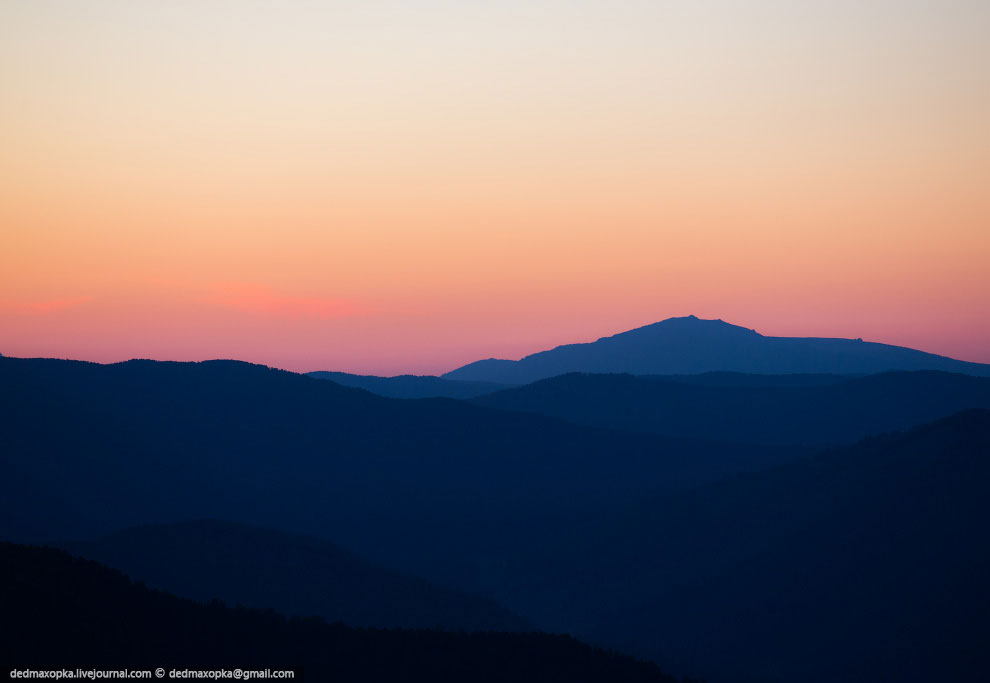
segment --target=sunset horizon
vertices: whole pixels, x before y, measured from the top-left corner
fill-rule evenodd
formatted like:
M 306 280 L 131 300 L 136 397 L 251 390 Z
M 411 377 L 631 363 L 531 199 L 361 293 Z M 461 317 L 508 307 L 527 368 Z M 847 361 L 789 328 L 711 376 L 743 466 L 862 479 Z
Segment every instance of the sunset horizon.
M 830 3 L 826 7 L 775 2 L 573 3 L 330 2 L 98 2 L 9 2 L 0 9 L 0 83 L 8 103 L 0 119 L 0 352 L 16 356 L 57 356 L 106 362 L 141 357 L 181 360 L 232 357 L 298 370 L 333 369 L 375 374 L 440 372 L 477 358 L 517 357 L 559 344 L 589 340 L 677 315 L 722 318 L 772 335 L 858 337 L 978 362 L 990 362 L 990 129 L 990 57 L 982 28 L 990 27 L 987 3 L 960 2 L 945 10 L 917 2 Z
M 990 0 L 0 0 L 0 657 L 11 679 L 334 681 L 338 683 L 966 683 L 988 679 L 990 464 Z
M 562 345 L 589 344 L 604 338 L 652 326 L 669 320 L 686 319 L 696 319 L 702 322 L 718 322 L 753 331 L 764 337 L 775 337 L 856 340 L 891 346 L 902 347 L 966 362 L 980 364 L 986 362 L 981 360 L 954 356 L 907 344 L 895 344 L 885 340 L 865 338 L 861 336 L 844 336 L 811 333 L 798 335 L 792 334 L 773 334 L 740 323 L 736 321 L 685 314 L 681 316 L 671 316 L 627 328 L 605 332 L 585 338 L 553 341 L 539 347 L 531 345 L 520 352 L 489 355 L 466 356 L 463 351 L 450 353 L 450 357 L 461 359 L 444 365 L 428 366 L 422 371 L 416 372 L 399 365 L 402 361 L 398 359 L 394 367 L 381 367 L 349 366 L 346 359 L 335 365 L 308 366 L 304 365 L 293 366 L 244 357 L 226 356 L 200 357 L 156 357 L 148 355 L 135 355 L 127 357 L 101 357 L 85 358 L 66 355 L 32 356 L 6 352 L 6 356 L 29 358 L 54 358 L 111 364 L 135 360 L 186 362 L 199 362 L 217 360 L 232 360 L 265 365 L 269 367 L 303 373 L 321 371 L 343 372 L 360 375 L 384 376 L 415 375 L 441 375 L 459 368 L 474 361 L 492 359 L 519 360 L 530 355 L 550 350 Z M 506 344 L 504 348 L 522 347 L 521 344 Z M 438 348 L 445 348 L 444 343 L 439 343 Z

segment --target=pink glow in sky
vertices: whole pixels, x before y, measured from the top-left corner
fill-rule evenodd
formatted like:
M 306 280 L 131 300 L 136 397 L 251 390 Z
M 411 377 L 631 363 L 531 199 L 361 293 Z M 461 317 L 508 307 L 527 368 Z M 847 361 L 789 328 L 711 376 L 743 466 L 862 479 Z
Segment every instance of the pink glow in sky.
M 990 363 L 990 4 L 983 2 L 681 2 L 356 2 L 58 2 L 6 1 L 0 14 L 0 353 L 96 360 L 237 358 L 297 370 L 327 369 L 381 374 L 442 372 L 483 357 L 517 357 L 559 344 L 589 340 L 677 315 L 719 318 L 772 335 L 860 337 Z

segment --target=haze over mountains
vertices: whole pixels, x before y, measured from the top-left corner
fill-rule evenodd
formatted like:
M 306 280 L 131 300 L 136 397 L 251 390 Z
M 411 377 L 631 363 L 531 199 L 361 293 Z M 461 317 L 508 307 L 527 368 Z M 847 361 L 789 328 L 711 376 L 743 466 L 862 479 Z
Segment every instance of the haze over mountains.
M 859 377 L 808 375 L 739 375 L 727 373 L 687 376 L 653 376 L 569 374 L 486 395 L 472 400 L 478 405 L 564 418 L 577 424 L 682 437 L 701 437 L 741 443 L 822 445 L 848 443 L 872 434 L 904 429 L 949 415 L 967 408 L 990 408 L 990 378 L 930 371 L 884 373 Z
M 178 596 L 322 617 L 356 626 L 512 631 L 535 629 L 571 635 L 652 660 L 678 675 L 702 675 L 712 683 L 771 681 L 967 681 L 984 668 L 990 549 L 984 541 L 990 478 L 990 378 L 939 370 L 804 374 L 716 372 L 660 375 L 570 373 L 515 387 L 434 377 L 362 378 L 315 373 L 307 376 L 236 361 L 189 363 L 134 361 L 110 365 L 58 360 L 0 358 L 0 540 L 55 543 Z M 479 661 L 501 647 L 530 647 L 539 662 L 563 641 L 429 636 L 419 632 L 389 637 L 232 611 L 182 604 L 174 609 L 260 639 L 299 636 L 308 645 L 290 652 L 319 664 L 320 641 L 383 649 L 421 671 Z M 110 628 L 91 603 L 59 605 L 40 597 L 45 577 L 62 576 L 70 588 L 77 569 L 116 596 L 134 595 L 150 616 L 172 607 L 89 566 L 6 546 L 11 558 L 41 567 L 41 580 L 24 583 L 52 621 L 76 619 Z M 682 330 L 725 330 L 741 339 L 768 339 L 718 322 L 677 319 L 657 324 L 688 345 Z M 437 643 L 451 659 L 401 659 L 425 643 Z M 108 652 L 140 646 L 110 630 L 97 632 Z M 388 399 L 372 390 L 414 398 L 426 392 L 457 392 L 462 398 Z M 599 680 L 638 680 L 622 659 L 620 675 L 603 668 Z M 8 590 L 5 603 L 26 611 L 30 606 Z M 330 376 L 369 388 L 345 387 Z M 820 366 L 835 359 L 819 353 Z
M 734 382 L 769 384 L 769 376 L 780 375 L 779 384 L 826 383 L 840 375 L 863 375 L 883 372 L 931 370 L 990 377 L 990 367 L 900 347 L 846 339 L 765 337 L 753 331 L 718 320 L 703 320 L 692 316 L 670 319 L 584 344 L 570 344 L 534 354 L 517 361 L 492 359 L 474 362 L 438 377 L 410 375 L 384 377 L 318 370 L 307 374 L 391 398 L 420 398 L 443 397 L 462 399 L 476 398 L 504 389 L 570 373 L 687 376 L 694 382 L 728 386 L 729 375 L 736 375 Z
M 574 511 L 806 456 L 804 448 L 769 448 L 598 430 L 540 416 L 495 410 L 446 399 L 402 400 L 385 398 L 300 375 L 237 362 L 169 363 L 138 361 L 106 366 L 81 362 L 0 358 L 0 424 L 6 439 L 0 483 L 0 536 L 13 540 L 58 541 L 106 534 L 136 524 L 213 517 L 306 533 L 337 542 L 367 559 L 417 575 L 471 576 L 487 572 L 475 555 L 543 518 L 565 517 Z M 402 562 L 385 562 L 401 547 Z
M 897 370 L 933 370 L 990 376 L 990 365 L 966 362 L 902 347 L 850 339 L 766 337 L 752 330 L 717 320 L 704 320 L 690 316 L 666 320 L 584 344 L 570 344 L 533 354 L 518 361 L 492 359 L 477 361 L 444 374 L 444 379 L 509 384 L 523 384 L 572 372 L 648 374 L 692 374 L 724 371 L 755 374 L 865 374 Z
M 888 435 L 761 472 L 744 474 L 667 497 L 636 501 L 600 520 L 588 520 L 580 532 L 558 536 L 524 566 L 509 561 L 505 584 L 520 593 L 503 601 L 537 603 L 567 621 L 575 633 L 654 659 L 671 671 L 688 669 L 713 681 L 976 681 L 987 671 L 990 553 L 985 527 L 990 515 L 990 499 L 984 494 L 990 479 L 990 410 L 965 412 L 906 432 Z

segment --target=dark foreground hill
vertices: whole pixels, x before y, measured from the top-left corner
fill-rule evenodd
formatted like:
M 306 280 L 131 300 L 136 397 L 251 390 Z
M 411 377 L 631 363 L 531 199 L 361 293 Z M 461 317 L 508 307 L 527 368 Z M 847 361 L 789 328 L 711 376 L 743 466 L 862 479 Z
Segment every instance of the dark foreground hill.
M 404 375 L 392 377 L 384 377 L 324 371 L 307 372 L 308 376 L 318 379 L 330 380 L 342 385 L 362 389 L 381 396 L 409 399 L 442 397 L 460 399 L 466 399 L 490 393 L 506 387 L 506 385 L 487 382 L 460 381 L 432 376 Z
M 904 429 L 970 408 L 990 408 L 990 378 L 930 371 L 882 373 L 865 377 L 768 375 L 757 376 L 720 373 L 697 376 L 649 376 L 568 374 L 474 399 L 478 405 L 555 416 L 585 425 L 685 437 L 704 437 L 737 442 L 776 444 L 847 444 L 869 435 Z
M 204 602 L 216 598 L 230 604 L 273 609 L 289 616 L 320 616 L 328 621 L 361 627 L 509 631 L 532 630 L 533 626 L 487 600 L 448 590 L 365 561 L 330 543 L 315 538 L 216 520 L 200 520 L 176 524 L 138 526 L 94 540 L 59 544 L 76 555 L 99 561 L 151 587 Z
M 286 620 L 275 612 L 225 607 L 221 603 L 201 604 L 149 589 L 104 566 L 55 550 L 0 543 L 0 566 L 4 567 L 0 590 L 0 657 L 6 666 L 21 669 L 166 669 L 243 669 L 301 669 L 308 680 L 461 682 L 466 681 L 654 682 L 674 683 L 654 665 L 587 646 L 568 637 L 542 634 L 452 633 L 437 631 L 359 630 L 313 618 Z
M 543 555 L 530 555 L 528 567 L 505 579 L 506 603 L 527 602 L 568 617 L 564 622 L 576 635 L 654 659 L 667 671 L 691 671 L 715 681 L 985 681 L 990 671 L 990 549 L 986 528 L 990 515 L 990 411 L 969 411 L 907 432 L 888 435 L 760 473 L 745 474 L 661 500 L 640 501 L 606 519 L 588 521 L 580 531 L 548 543 Z
M 719 371 L 760 374 L 799 374 L 803 373 L 866 374 L 898 370 L 937 370 L 990 377 L 990 365 L 964 362 L 907 348 L 848 339 L 768 337 L 749 329 L 714 320 L 702 320 L 690 316 L 670 319 L 587 343 L 566 345 L 531 355 L 517 361 L 491 359 L 474 362 L 443 375 L 444 379 L 512 384 L 523 384 L 572 372 L 595 373 L 626 373 L 640 375 L 691 374 Z

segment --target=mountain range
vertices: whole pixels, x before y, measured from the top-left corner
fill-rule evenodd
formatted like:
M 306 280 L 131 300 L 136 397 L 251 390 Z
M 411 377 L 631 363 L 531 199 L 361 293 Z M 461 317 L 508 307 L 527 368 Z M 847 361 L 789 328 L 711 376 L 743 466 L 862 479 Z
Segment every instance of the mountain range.
M 238 362 L 177 363 L 142 361 L 105 365 L 69 361 L 0 358 L 0 428 L 5 438 L 0 470 L 0 539 L 35 542 L 93 538 L 138 524 L 217 518 L 308 534 L 334 542 L 371 561 L 423 578 L 486 577 L 493 569 L 476 557 L 498 543 L 518 540 L 543 522 L 626 499 L 706 481 L 808 455 L 806 448 L 739 445 L 696 439 L 676 439 L 584 427 L 553 418 L 492 409 L 447 399 L 393 400 L 306 376 Z
M 529 639 L 520 629 L 564 633 L 654 661 L 665 671 L 704 676 L 713 683 L 976 680 L 984 669 L 990 550 L 983 541 L 990 481 L 990 379 L 942 369 L 857 373 L 752 374 L 718 371 L 692 375 L 567 374 L 465 398 L 391 399 L 333 381 L 235 361 L 94 363 L 0 357 L 0 540 L 55 543 L 180 597 L 221 600 L 244 608 L 195 604 L 133 585 L 114 572 L 55 553 L 4 545 L 6 568 L 24 572 L 1 587 L 4 614 L 26 614 L 27 628 L 106 653 L 159 653 L 154 637 L 195 661 L 209 660 L 197 638 L 215 628 L 232 635 L 217 652 L 246 646 L 354 675 L 338 654 L 356 651 L 378 676 L 393 677 L 403 661 L 412 681 L 452 675 L 521 647 L 528 653 L 519 663 L 501 662 L 493 670 L 518 680 L 526 666 L 550 666 L 556 651 L 601 673 L 567 680 L 638 680 L 606 669 L 594 651 L 567 639 Z M 441 627 L 441 631 L 366 632 L 358 626 Z M 422 390 L 462 380 L 414 378 Z M 449 633 L 450 629 L 516 631 L 507 635 Z M 5 643 L 19 643 L 22 635 L 9 627 Z M 332 627 L 308 615 L 350 623 Z M 276 608 L 291 619 L 248 607 Z M 113 608 L 99 615 L 100 596 Z
M 691 374 L 723 371 L 754 374 L 865 374 L 899 370 L 932 370 L 990 376 L 990 365 L 966 362 L 907 348 L 851 339 L 780 337 L 763 336 L 756 331 L 717 320 L 704 320 L 689 316 L 666 320 L 587 343 L 565 345 L 530 355 L 517 361 L 494 359 L 477 361 L 444 374 L 443 379 L 519 385 L 568 373 L 624 373 L 640 375 Z

